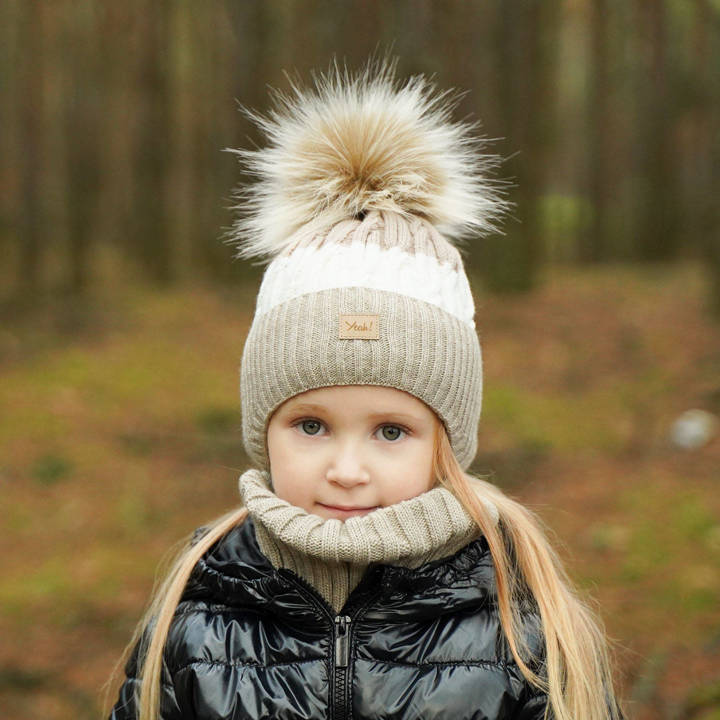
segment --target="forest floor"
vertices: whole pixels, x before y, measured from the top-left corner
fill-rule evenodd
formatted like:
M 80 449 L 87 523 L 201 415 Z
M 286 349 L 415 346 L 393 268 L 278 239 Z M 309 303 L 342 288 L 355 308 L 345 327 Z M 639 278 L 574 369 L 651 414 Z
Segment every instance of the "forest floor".
M 237 372 L 257 288 L 234 291 L 192 287 L 163 292 L 140 289 L 98 292 L 91 303 L 60 301 L 0 323 L 0 518 L 4 550 L 0 564 L 0 719 L 86 720 L 102 717 L 114 700 L 122 676 L 116 676 L 104 701 L 101 689 L 121 655 L 148 598 L 160 560 L 193 529 L 238 504 L 236 480 L 247 464 L 241 445 Z M 485 475 L 532 508 L 547 525 L 573 580 L 593 599 L 615 644 L 618 684 L 631 720 L 708 720 L 720 718 L 720 436 L 695 451 L 674 447 L 668 439 L 672 422 L 685 410 L 698 407 L 720 416 L 720 327 L 703 312 L 704 278 L 698 265 L 680 267 L 553 269 L 537 292 L 521 297 L 484 296 L 478 291 L 477 321 L 484 353 L 484 400 L 475 473 Z

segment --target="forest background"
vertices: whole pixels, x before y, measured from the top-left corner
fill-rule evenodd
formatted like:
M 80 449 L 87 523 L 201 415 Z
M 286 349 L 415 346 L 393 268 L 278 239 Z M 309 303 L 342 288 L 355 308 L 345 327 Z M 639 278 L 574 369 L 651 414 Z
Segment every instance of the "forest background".
M 475 121 L 504 161 L 498 172 L 515 207 L 499 234 L 467 243 L 465 261 L 476 298 L 485 360 L 485 394 L 478 455 L 472 467 L 535 509 L 551 529 L 574 580 L 594 598 L 616 646 L 619 685 L 631 719 L 720 719 L 720 437 L 720 204 L 720 2 L 716 0 L 364 0 L 94 1 L 5 1 L 0 7 L 0 534 L 0 718 L 61 720 L 103 717 L 121 678 L 115 676 L 104 699 L 101 690 L 137 623 L 166 550 L 198 526 L 237 504 L 236 477 L 248 465 L 241 446 L 237 370 L 262 268 L 236 259 L 221 237 L 231 223 L 232 189 L 247 181 L 229 149 L 263 142 L 237 109 L 239 104 L 266 111 L 269 86 L 288 91 L 288 75 L 309 84 L 312 70 L 326 71 L 333 57 L 357 70 L 374 53 L 396 55 L 400 77 L 422 72 L 464 92 L 455 117 Z

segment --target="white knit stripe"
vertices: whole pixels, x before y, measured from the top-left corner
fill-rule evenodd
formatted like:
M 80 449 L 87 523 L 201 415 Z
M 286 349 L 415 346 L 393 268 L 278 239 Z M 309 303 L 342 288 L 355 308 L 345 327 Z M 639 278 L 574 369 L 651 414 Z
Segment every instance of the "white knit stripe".
M 256 316 L 261 316 L 276 306 L 301 295 L 334 288 L 363 287 L 393 292 L 428 302 L 441 308 L 456 317 L 471 328 L 475 328 L 474 317 L 474 302 L 466 275 L 453 269 L 451 265 L 437 261 L 437 257 L 420 253 L 408 253 L 396 247 L 382 248 L 374 242 L 354 242 L 348 246 L 327 244 L 297 248 L 291 255 L 277 257 L 267 268 L 257 297 Z

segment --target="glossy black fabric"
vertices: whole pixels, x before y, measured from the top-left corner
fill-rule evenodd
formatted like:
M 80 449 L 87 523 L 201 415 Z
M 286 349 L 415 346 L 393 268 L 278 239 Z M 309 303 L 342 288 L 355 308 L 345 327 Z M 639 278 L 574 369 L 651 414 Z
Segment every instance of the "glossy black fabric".
M 504 644 L 493 596 L 494 574 L 486 541 L 482 537 L 463 548 L 455 556 L 412 569 L 381 565 L 370 568 L 337 617 L 317 592 L 289 570 L 275 570 L 258 548 L 251 518 L 214 546 L 196 566 L 176 613 L 165 649 L 161 711 L 163 720 L 219 720 L 343 718 L 358 720 L 493 720 L 498 719 L 541 720 L 547 700 L 527 684 Z M 129 720 L 136 716 L 132 694 L 137 668 L 137 647 L 126 667 L 127 677 L 110 720 Z M 538 624 L 529 617 L 528 632 L 533 643 L 539 644 Z

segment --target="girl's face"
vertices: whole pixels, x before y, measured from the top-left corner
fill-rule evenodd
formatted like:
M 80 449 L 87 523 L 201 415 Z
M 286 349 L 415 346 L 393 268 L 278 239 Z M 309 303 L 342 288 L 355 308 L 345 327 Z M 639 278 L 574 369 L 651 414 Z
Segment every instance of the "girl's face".
M 309 390 L 287 400 L 272 414 L 267 431 L 267 442 L 273 488 L 278 497 L 309 512 L 323 517 L 343 520 L 414 497 L 430 489 L 434 483 L 432 468 L 435 432 L 440 421 L 430 408 L 414 396 L 394 388 L 365 385 L 348 385 Z

